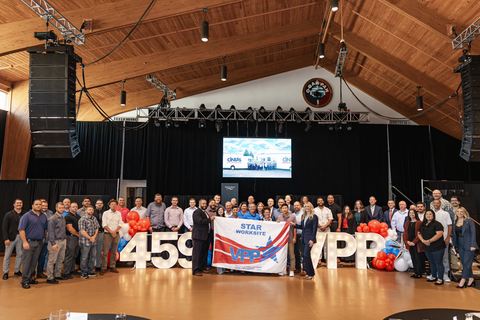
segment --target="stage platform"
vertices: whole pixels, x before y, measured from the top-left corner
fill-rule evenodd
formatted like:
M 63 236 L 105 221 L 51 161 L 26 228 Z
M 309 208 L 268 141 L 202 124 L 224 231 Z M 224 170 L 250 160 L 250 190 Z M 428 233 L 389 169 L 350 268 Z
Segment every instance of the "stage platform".
M 63 281 L 57 285 L 45 284 L 46 279 L 39 279 L 39 283 L 26 290 L 21 287 L 19 277 L 14 276 L 12 267 L 9 280 L 0 280 L 1 311 L 0 319 L 35 319 L 48 318 L 50 312 L 60 309 L 98 314 L 124 312 L 131 315 L 153 319 L 207 319 L 212 320 L 279 319 L 381 319 L 403 311 L 426 308 L 479 309 L 480 291 L 473 288 L 457 289 L 454 282 L 437 287 L 423 279 L 412 279 L 408 273 L 361 270 L 350 267 L 343 267 L 333 271 L 320 266 L 313 281 L 305 281 L 297 274 L 293 277 L 272 275 L 218 274 L 206 274 L 202 277 L 191 277 L 191 270 L 181 268 L 163 269 L 149 268 L 135 271 L 125 267 L 119 268 L 120 274 L 108 274 L 85 280 L 75 275 L 73 280 Z

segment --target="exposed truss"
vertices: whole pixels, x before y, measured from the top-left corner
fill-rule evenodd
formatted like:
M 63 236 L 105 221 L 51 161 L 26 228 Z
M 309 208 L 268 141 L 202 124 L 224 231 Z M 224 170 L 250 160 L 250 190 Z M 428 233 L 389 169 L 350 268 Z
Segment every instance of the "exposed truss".
M 347 48 L 344 42 L 342 45 L 339 51 L 339 53 L 335 70 L 335 77 L 340 77 L 342 74 L 343 69 L 347 55 Z
M 176 90 L 174 90 L 170 89 L 167 85 L 164 84 L 158 79 L 154 76 L 152 75 L 147 75 L 146 77 L 146 81 L 153 85 L 156 88 L 166 94 L 168 98 L 172 99 L 176 99 Z
M 85 35 L 72 24 L 62 15 L 45 0 L 21 0 L 44 19 L 48 22 L 52 24 L 63 36 L 65 38 L 70 40 L 74 43 L 78 45 L 85 45 Z
M 358 123 L 364 123 L 369 122 L 369 112 L 347 112 L 325 111 L 313 111 L 309 112 L 303 111 L 297 111 L 293 112 L 285 111 L 266 111 L 262 113 L 258 109 L 244 110 L 202 110 L 198 109 L 164 108 L 157 108 L 145 107 L 136 109 L 137 115 L 137 120 L 148 118 L 162 120 L 185 121 L 197 119 L 209 120 L 213 121 L 217 120 L 224 121 L 250 121 L 263 122 L 261 121 L 296 122 L 300 123 L 302 122 L 337 123 L 341 122 Z
M 477 19 L 477 20 L 468 27 L 459 35 L 453 40 L 452 41 L 452 46 L 454 50 L 458 49 L 462 49 L 468 45 L 471 41 L 475 40 L 476 37 L 480 35 L 480 18 Z

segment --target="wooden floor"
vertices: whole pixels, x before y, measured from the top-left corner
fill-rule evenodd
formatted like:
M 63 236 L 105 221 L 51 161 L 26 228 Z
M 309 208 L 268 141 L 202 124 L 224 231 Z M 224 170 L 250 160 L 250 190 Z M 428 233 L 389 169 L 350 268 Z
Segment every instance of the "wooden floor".
M 27 291 L 20 286 L 20 277 L 11 277 L 7 281 L 0 280 L 0 319 L 35 319 L 46 318 L 53 310 L 64 309 L 76 312 L 101 313 L 123 312 L 152 319 L 219 319 L 223 320 L 266 319 L 381 319 L 397 312 L 420 308 L 441 308 L 480 309 L 480 291 L 472 288 L 456 289 L 454 283 L 437 286 L 426 282 L 425 278 L 416 280 L 411 278 L 409 273 L 360 270 L 353 268 L 342 268 L 331 270 L 320 267 L 313 281 L 302 280 L 297 274 L 294 278 L 277 276 L 228 274 L 222 275 L 214 274 L 192 278 L 190 270 L 180 268 L 132 270 L 120 267 L 120 273 L 85 280 L 76 275 L 73 280 L 63 281 L 57 285 L 46 284 L 44 279 L 39 279 L 39 283 Z

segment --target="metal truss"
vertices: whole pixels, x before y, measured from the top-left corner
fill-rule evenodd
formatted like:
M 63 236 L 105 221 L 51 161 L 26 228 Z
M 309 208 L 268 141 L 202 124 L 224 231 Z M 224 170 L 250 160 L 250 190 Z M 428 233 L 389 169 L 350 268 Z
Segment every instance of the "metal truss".
M 156 88 L 166 94 L 168 98 L 172 99 L 176 99 L 176 90 L 174 90 L 170 89 L 167 85 L 164 84 L 158 79 L 154 76 L 152 75 L 147 75 L 146 77 L 146 81 L 153 85 Z
M 22 0 L 25 4 L 38 14 L 49 23 L 50 23 L 65 37 L 63 38 L 70 39 L 74 43 L 78 45 L 85 45 L 85 35 L 72 24 L 62 15 L 45 0 Z
M 346 45 L 343 42 L 342 45 L 339 51 L 339 53 L 336 66 L 334 75 L 336 76 L 334 77 L 339 77 L 342 75 L 343 67 L 344 67 L 346 58 L 348 53 Z
M 468 46 L 471 41 L 475 40 L 476 37 L 480 35 L 480 18 L 477 19 L 477 20 L 468 27 L 459 35 L 453 40 L 452 41 L 452 46 L 454 50 L 458 49 L 462 49 L 467 46 Z
M 214 121 L 245 121 L 260 122 L 265 121 L 276 122 L 307 122 L 330 123 L 365 123 L 370 121 L 368 112 L 348 112 L 326 111 L 284 111 L 270 111 L 260 112 L 259 109 L 239 110 L 222 110 L 218 109 L 208 110 L 193 109 L 171 108 L 156 108 L 147 107 L 136 109 L 136 114 L 137 120 L 146 118 L 151 119 L 181 121 L 200 119 Z

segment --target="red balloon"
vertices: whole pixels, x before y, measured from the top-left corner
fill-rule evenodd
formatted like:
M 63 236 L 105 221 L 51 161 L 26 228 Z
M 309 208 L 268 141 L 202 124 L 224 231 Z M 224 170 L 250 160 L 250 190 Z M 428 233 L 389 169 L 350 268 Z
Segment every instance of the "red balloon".
M 394 270 L 395 268 L 393 262 L 392 264 L 386 267 L 385 270 L 390 271 L 390 272 Z
M 392 253 L 388 253 L 387 256 L 392 262 L 396 260 L 396 256 Z
M 357 232 L 361 233 L 362 231 L 363 233 L 363 230 L 361 226 L 358 226 L 357 228 Z
M 380 224 L 381 228 L 383 229 L 384 228 L 388 230 L 388 226 L 387 223 L 383 222 L 381 223 Z
M 381 236 L 385 238 L 386 237 L 388 236 L 388 232 L 381 232 Z
M 372 265 L 375 269 L 376 267 L 377 258 L 373 258 L 372 263 Z
M 145 232 L 143 231 L 147 231 L 150 227 L 150 221 L 147 219 L 140 219 L 138 223 L 139 223 L 140 227 L 140 231 Z
M 381 260 L 377 260 L 377 264 L 376 264 L 378 269 L 384 269 L 386 266 L 385 261 Z
M 131 228 L 131 230 L 130 228 L 128 232 L 129 234 L 130 235 L 133 237 L 136 233 L 138 231 L 133 228 Z
M 368 233 L 370 230 L 368 226 L 364 226 L 366 227 L 363 227 L 363 232 Z
M 388 266 L 392 264 L 393 263 L 392 260 L 387 257 L 387 259 L 385 259 L 386 266 Z
M 387 257 L 386 253 L 382 251 L 379 251 L 377 254 L 377 260 L 385 260 Z
M 127 222 L 131 222 L 129 221 L 132 220 L 138 221 L 140 218 L 139 214 L 135 211 L 131 211 L 127 214 L 126 219 L 127 217 Z
M 136 222 L 135 220 L 130 220 L 128 223 L 131 229 L 132 228 L 135 226 Z

